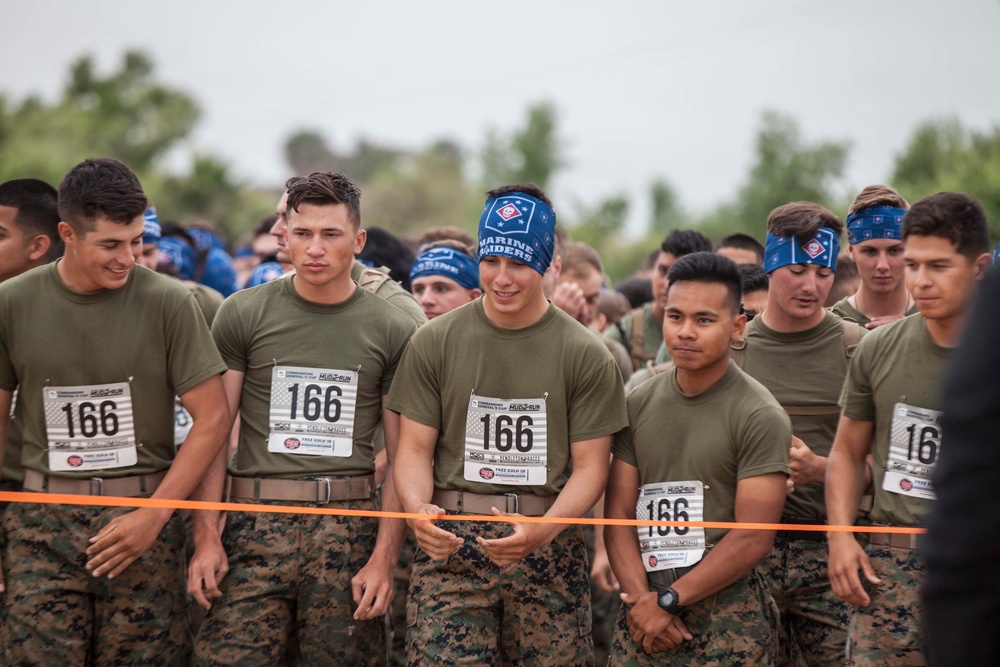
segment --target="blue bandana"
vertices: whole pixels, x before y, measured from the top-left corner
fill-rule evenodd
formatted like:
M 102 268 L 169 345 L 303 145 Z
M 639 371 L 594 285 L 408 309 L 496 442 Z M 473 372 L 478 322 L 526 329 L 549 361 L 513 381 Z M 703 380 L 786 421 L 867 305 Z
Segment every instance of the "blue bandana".
M 154 244 L 158 243 L 161 237 L 161 229 L 155 208 L 146 208 L 144 215 L 144 227 L 143 244 Z
M 411 284 L 416 278 L 428 276 L 442 276 L 452 279 L 465 289 L 478 289 L 480 285 L 478 266 L 477 262 L 458 250 L 446 247 L 437 247 L 426 251 L 417 257 L 411 268 L 410 275 Z
M 840 248 L 840 237 L 830 228 L 821 228 L 815 237 L 804 244 L 800 244 L 794 236 L 777 236 L 769 233 L 766 238 L 764 272 L 768 274 L 783 266 L 798 264 L 815 264 L 829 268 L 835 272 L 837 259 Z
M 187 243 L 175 237 L 164 237 L 158 243 L 160 263 L 170 263 L 174 265 L 177 277 L 183 280 L 193 280 L 197 269 L 197 256 L 195 250 Z
M 478 253 L 479 259 L 489 256 L 505 257 L 516 260 L 531 267 L 543 275 L 551 262 L 554 254 L 556 214 L 546 203 L 525 193 L 514 192 L 497 197 L 492 197 L 487 200 L 480 219 L 478 231 L 479 240 Z
M 993 259 L 992 257 L 993 264 L 998 264 L 1000 261 L 1000 243 L 998 243 L 994 250 L 993 255 Z
M 848 240 L 850 245 L 873 239 L 901 239 L 901 226 L 906 210 L 889 206 L 875 206 L 860 210 L 848 216 L 847 221 Z
M 281 264 L 277 262 L 266 262 L 257 266 L 250 275 L 246 283 L 245 288 L 255 287 L 274 280 L 284 275 L 284 270 Z

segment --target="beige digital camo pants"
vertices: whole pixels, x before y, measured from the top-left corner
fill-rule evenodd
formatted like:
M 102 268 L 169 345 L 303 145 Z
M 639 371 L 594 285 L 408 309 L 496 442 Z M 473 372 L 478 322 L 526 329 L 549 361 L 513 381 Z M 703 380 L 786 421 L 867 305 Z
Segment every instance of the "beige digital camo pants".
M 762 576 L 756 570 L 718 593 L 687 607 L 681 618 L 693 637 L 672 650 L 648 654 L 635 642 L 627 625 L 628 606 L 623 604 L 619 612 L 609 665 L 616 667 L 640 667 L 670 665 L 730 666 L 735 665 L 771 666 L 777 664 L 778 641 L 776 631 L 779 614 Z
M 282 665 L 287 654 L 299 656 L 302 665 L 384 665 L 386 652 L 384 618 L 355 622 L 351 579 L 366 565 L 373 551 L 378 529 L 377 518 L 325 515 L 230 512 L 222 540 L 229 557 L 230 569 L 221 587 L 223 596 L 214 602 L 195 640 L 195 663 L 203 665 Z M 332 503 L 326 506 L 357 510 L 377 510 L 371 499 Z M 289 504 L 261 500 L 261 504 Z M 288 645 L 293 636 L 298 648 Z
M 150 550 L 115 579 L 95 578 L 85 568 L 87 543 L 108 521 L 132 510 L 118 507 L 82 507 L 42 504 L 13 503 L 7 507 L 2 518 L 8 538 L 2 561 L 7 583 L 4 606 L 4 642 L 6 665 L 95 665 L 118 664 L 169 665 L 182 664 L 189 648 L 184 580 L 184 525 L 177 513 L 171 518 Z
M 919 594 L 925 580 L 925 566 L 916 549 L 869 544 L 866 551 L 872 566 L 881 583 L 874 585 L 861 578 L 872 601 L 865 607 L 854 607 L 849 626 L 847 649 L 848 664 L 861 666 L 884 665 L 915 667 L 926 665 L 925 652 L 925 639 Z
M 588 563 L 580 526 L 569 526 L 548 545 L 533 552 L 518 563 L 501 568 L 492 563 L 474 540 L 478 534 L 489 540 L 510 534 L 510 528 L 501 523 L 449 522 L 443 526 L 463 538 L 466 543 L 445 561 L 431 561 L 423 550 L 416 551 L 407 603 L 407 662 L 411 667 L 465 665 L 480 667 L 527 665 L 591 666 L 593 662 Z

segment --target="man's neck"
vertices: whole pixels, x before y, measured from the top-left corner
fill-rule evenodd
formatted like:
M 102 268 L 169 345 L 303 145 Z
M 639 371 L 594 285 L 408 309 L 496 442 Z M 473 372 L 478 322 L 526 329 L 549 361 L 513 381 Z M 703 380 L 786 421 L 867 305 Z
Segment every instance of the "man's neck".
M 817 326 L 822 322 L 826 315 L 826 310 L 821 308 L 813 315 L 806 319 L 796 319 L 785 315 L 781 309 L 776 307 L 767 307 L 761 312 L 759 316 L 767 327 L 772 330 L 779 333 L 797 333 L 809 330 Z
M 345 274 L 346 280 L 343 278 L 321 286 L 314 286 L 307 283 L 297 273 L 291 276 L 293 288 L 301 298 L 314 303 L 326 305 L 336 305 L 348 300 L 354 293 L 357 288 L 356 283 L 350 279 L 350 274 Z
M 540 298 L 534 300 L 524 308 L 516 312 L 510 313 L 501 312 L 494 308 L 488 294 L 482 297 L 484 310 L 487 317 L 494 325 L 502 329 L 517 330 L 526 328 L 540 321 L 548 310 L 550 303 L 539 289 L 538 294 Z
M 691 397 L 699 395 L 714 385 L 725 375 L 731 363 L 728 350 L 726 356 L 710 366 L 692 371 L 677 367 L 677 382 L 684 395 Z
M 884 293 L 872 292 L 863 283 L 857 293 L 849 298 L 849 303 L 858 311 L 870 319 L 895 316 L 903 316 L 912 306 L 912 299 L 902 283 L 894 292 Z
M 965 311 L 964 313 L 955 316 L 943 319 L 925 319 L 928 331 L 932 339 L 937 345 L 947 348 L 954 348 L 959 345 L 960 339 L 965 322 Z

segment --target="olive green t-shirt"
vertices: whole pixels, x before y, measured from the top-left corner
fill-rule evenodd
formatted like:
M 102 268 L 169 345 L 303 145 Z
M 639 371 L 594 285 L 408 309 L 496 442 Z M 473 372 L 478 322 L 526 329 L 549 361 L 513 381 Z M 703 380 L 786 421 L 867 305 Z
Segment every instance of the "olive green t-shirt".
M 519 330 L 498 328 L 485 315 L 481 297 L 429 322 L 418 330 L 405 353 L 389 395 L 388 408 L 439 431 L 434 457 L 434 487 L 487 494 L 506 493 L 532 493 L 545 496 L 560 492 L 570 471 L 570 443 L 614 434 L 627 424 L 621 375 L 606 347 L 594 334 L 552 304 L 538 322 Z M 544 468 L 542 484 L 498 484 L 487 480 L 504 476 L 503 465 L 482 467 L 478 476 L 469 472 L 482 457 L 500 455 L 509 456 L 535 456 L 538 469 Z M 513 416 L 498 415 L 492 420 L 478 411 L 507 402 L 506 410 Z M 467 451 L 467 425 L 470 439 L 478 437 L 489 448 Z M 516 437 L 527 428 L 533 429 L 531 439 Z
M 410 318 L 371 293 L 358 287 L 346 301 L 336 305 L 320 304 L 303 299 L 295 290 L 291 274 L 271 282 L 235 293 L 224 302 L 211 331 L 228 368 L 245 373 L 240 400 L 241 419 L 238 449 L 229 469 L 234 476 L 294 478 L 310 475 L 362 475 L 374 472 L 373 435 L 381 421 L 381 397 L 389 391 L 403 349 L 416 328 Z M 352 425 L 350 450 L 331 450 L 324 454 L 306 454 L 308 442 L 305 437 L 294 437 L 297 447 L 268 445 L 269 435 L 288 431 L 281 427 L 271 428 L 272 380 L 281 388 L 274 398 L 301 425 L 291 430 L 307 429 L 317 435 Z M 357 372 L 356 402 L 351 423 L 349 389 L 325 384 L 331 378 L 344 376 L 345 372 Z M 323 370 L 314 379 L 281 380 L 275 369 L 285 378 L 286 368 Z
M 842 299 L 829 308 L 831 312 L 845 319 L 849 319 L 857 322 L 863 327 L 870 323 L 871 319 L 856 309 L 849 301 L 851 297 L 847 296 Z M 915 314 L 919 312 L 915 304 L 904 314 L 907 316 Z
M 735 501 L 738 480 L 773 472 L 789 473 L 788 459 L 791 428 L 788 416 L 764 386 L 732 364 L 722 378 L 706 390 L 694 396 L 685 395 L 678 384 L 676 367 L 647 380 L 627 396 L 629 426 L 616 435 L 612 450 L 614 457 L 639 469 L 640 485 L 695 480 L 704 483 L 704 521 L 730 522 L 735 520 Z M 706 529 L 705 537 L 709 545 L 717 543 L 729 529 Z
M 837 406 L 849 363 L 845 352 L 843 320 L 828 311 L 818 325 L 806 331 L 791 333 L 783 333 L 772 330 L 758 317 L 748 323 L 748 331 L 742 369 L 766 387 L 782 406 Z M 816 455 L 829 456 L 840 417 L 836 414 L 814 416 L 792 415 L 792 433 L 805 442 Z M 815 482 L 799 486 L 787 497 L 784 515 L 809 519 L 826 519 L 826 514 L 823 483 Z
M 928 478 L 940 454 L 940 412 L 942 408 L 942 388 L 945 372 L 953 350 L 935 344 L 928 331 L 926 319 L 918 314 L 878 328 L 862 341 L 851 363 L 841 399 L 844 415 L 853 419 L 874 422 L 875 432 L 871 450 L 875 492 L 874 505 L 871 518 L 874 522 L 905 526 L 921 526 L 934 501 L 919 496 L 922 478 Z M 896 440 L 896 463 L 889 472 L 891 491 L 885 488 L 891 439 Z
M 27 272 L 0 285 L 0 387 L 10 390 L 18 386 L 16 417 L 20 422 L 23 467 L 50 475 L 45 402 L 54 388 L 129 383 L 137 456 L 135 465 L 89 470 L 64 470 L 56 474 L 67 477 L 117 477 L 154 473 L 167 469 L 176 454 L 173 440 L 174 400 L 207 379 L 225 370 L 200 310 L 189 290 L 176 280 L 136 265 L 123 288 L 83 294 L 69 290 L 58 276 L 56 262 Z M 60 407 L 50 401 L 49 420 L 65 409 L 77 434 L 92 426 L 103 436 L 118 437 L 128 428 L 128 420 L 117 405 L 108 412 L 99 412 L 100 403 L 121 401 L 111 393 L 89 406 L 77 401 Z
M 414 297 L 390 277 L 379 285 L 373 292 L 378 296 L 409 316 L 416 326 L 420 326 L 426 323 L 427 319 L 421 307 Z M 355 260 L 352 267 L 351 276 L 355 282 L 361 282 L 362 275 L 368 267 Z M 375 271 L 380 271 L 388 274 L 388 269 L 369 269 Z
M 642 311 L 644 330 L 643 350 L 642 354 L 645 359 L 654 359 L 660 346 L 663 342 L 662 323 L 657 321 L 652 312 L 652 301 L 626 314 L 621 320 L 620 325 L 625 334 L 624 339 L 620 330 L 616 327 L 612 326 L 605 331 L 604 335 L 621 344 L 628 350 L 630 355 L 634 353 L 632 349 L 634 338 L 634 320 L 638 311 Z

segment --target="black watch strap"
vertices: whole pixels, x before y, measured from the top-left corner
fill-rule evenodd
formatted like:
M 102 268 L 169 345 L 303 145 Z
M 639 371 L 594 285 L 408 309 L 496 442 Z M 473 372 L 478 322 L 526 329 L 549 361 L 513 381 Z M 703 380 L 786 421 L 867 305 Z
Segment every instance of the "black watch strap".
M 670 586 L 664 586 L 659 590 L 657 600 L 658 604 L 663 610 L 672 615 L 678 615 L 686 609 L 680 604 L 679 596 L 676 591 Z

